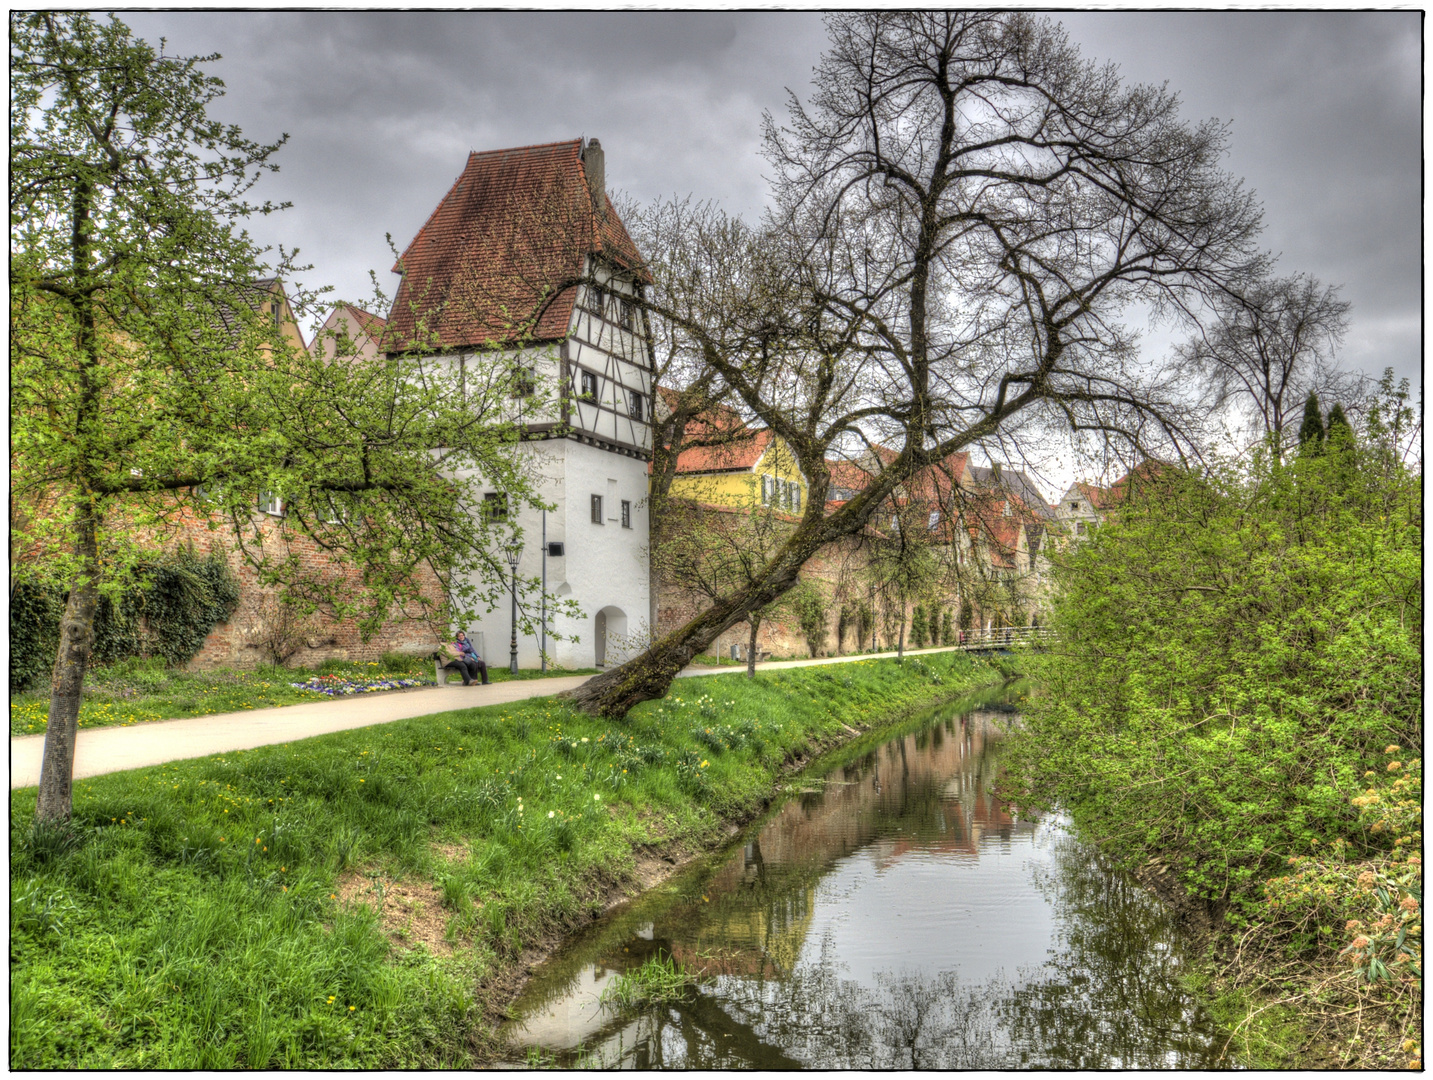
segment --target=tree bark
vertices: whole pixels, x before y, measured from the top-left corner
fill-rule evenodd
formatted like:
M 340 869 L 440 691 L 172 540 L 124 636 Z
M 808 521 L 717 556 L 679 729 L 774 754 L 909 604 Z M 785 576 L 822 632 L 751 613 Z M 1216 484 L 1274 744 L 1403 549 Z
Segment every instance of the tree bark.
M 819 543 L 813 531 L 796 534 L 772 564 L 763 580 L 740 588 L 714 602 L 712 606 L 681 627 L 659 639 L 646 652 L 621 665 L 600 674 L 561 697 L 588 714 L 619 720 L 638 703 L 663 697 L 679 671 L 730 626 L 753 617 L 754 613 L 784 594 L 797 583 L 799 570 Z
M 52 675 L 52 691 L 41 768 L 36 814 L 36 821 L 51 822 L 69 821 L 72 809 L 72 776 L 83 683 L 94 641 L 94 626 L 98 597 L 98 566 L 96 528 L 92 504 L 85 500 L 77 510 L 77 540 L 75 549 L 83 564 L 80 579 L 71 587 L 62 621 L 59 647 Z
M 747 671 L 748 678 L 754 678 L 757 653 L 757 643 L 759 626 L 761 621 L 760 616 L 752 615 L 749 621 L 750 630 L 749 641 Z

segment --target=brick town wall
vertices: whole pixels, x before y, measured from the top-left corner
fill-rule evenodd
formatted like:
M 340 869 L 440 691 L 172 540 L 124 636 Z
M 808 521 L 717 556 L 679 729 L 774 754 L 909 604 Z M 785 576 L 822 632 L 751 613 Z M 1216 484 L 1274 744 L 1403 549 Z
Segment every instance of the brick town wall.
M 257 574 L 234 548 L 232 529 L 224 526 L 212 531 L 205 522 L 187 518 L 164 546 L 190 545 L 201 558 L 215 552 L 223 556 L 239 586 L 239 602 L 229 620 L 216 626 L 187 666 L 190 671 L 225 667 L 252 668 L 270 661 L 263 643 L 277 612 L 275 589 L 260 585 Z M 434 629 L 421 619 L 397 617 L 387 622 L 367 641 L 362 641 L 355 621 L 335 620 L 320 613 L 309 616 L 302 624 L 301 644 L 286 666 L 311 668 L 331 659 L 363 662 L 374 661 L 388 651 L 420 655 L 433 651 L 440 641 Z M 330 555 L 305 537 L 292 537 L 290 543 L 304 567 L 353 582 L 356 590 L 361 578 L 357 569 L 334 564 Z M 430 574 L 423 592 L 434 599 L 442 595 L 438 580 Z

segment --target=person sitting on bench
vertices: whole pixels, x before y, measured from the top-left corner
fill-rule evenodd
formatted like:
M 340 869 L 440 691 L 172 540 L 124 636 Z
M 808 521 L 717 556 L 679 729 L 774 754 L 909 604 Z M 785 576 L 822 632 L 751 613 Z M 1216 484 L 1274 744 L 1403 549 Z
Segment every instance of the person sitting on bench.
M 486 685 L 490 683 L 487 666 L 483 659 L 476 651 L 471 642 L 467 639 L 464 631 L 458 630 L 455 636 L 454 648 L 459 652 L 460 658 L 467 662 L 472 674 L 480 675 L 482 684 Z
M 471 685 L 473 677 L 481 677 L 482 685 L 488 685 L 490 681 L 486 665 L 467 640 L 463 631 L 458 631 L 455 641 L 446 645 L 444 652 L 434 653 L 434 659 L 439 660 L 447 659 L 442 668 L 443 671 L 459 671 L 464 686 Z

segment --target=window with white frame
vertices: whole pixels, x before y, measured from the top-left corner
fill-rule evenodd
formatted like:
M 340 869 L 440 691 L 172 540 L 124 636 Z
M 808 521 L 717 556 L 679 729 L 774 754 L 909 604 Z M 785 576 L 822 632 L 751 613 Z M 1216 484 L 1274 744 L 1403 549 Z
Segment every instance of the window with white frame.
M 934 510 L 930 512 L 928 520 L 928 527 L 933 530 L 938 526 L 940 519 L 940 514 L 939 510 Z
M 260 493 L 258 501 L 258 507 L 261 512 L 273 516 L 282 516 L 283 510 L 283 502 L 277 493 L 265 491 Z

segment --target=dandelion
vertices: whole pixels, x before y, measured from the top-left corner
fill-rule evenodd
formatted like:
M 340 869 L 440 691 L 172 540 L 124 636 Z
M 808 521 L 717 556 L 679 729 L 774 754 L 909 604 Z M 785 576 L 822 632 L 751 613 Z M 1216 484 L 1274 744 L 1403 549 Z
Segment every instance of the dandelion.
M 352 1005 L 349 1006 L 349 1011 L 354 1011 L 356 1010 L 356 1006 Z

